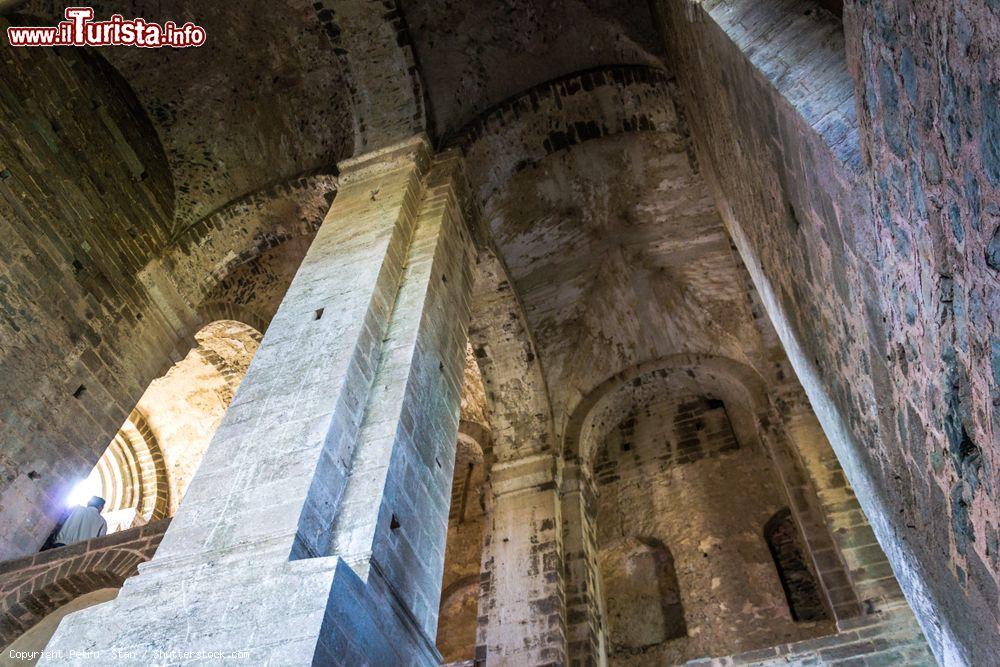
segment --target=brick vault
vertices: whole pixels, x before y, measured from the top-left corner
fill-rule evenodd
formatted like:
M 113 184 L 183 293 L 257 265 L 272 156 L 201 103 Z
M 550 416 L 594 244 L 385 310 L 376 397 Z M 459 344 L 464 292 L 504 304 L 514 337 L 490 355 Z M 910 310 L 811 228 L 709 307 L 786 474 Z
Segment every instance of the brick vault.
M 1000 665 L 1000 5 L 994 0 L 483 0 L 338 0 L 219 3 L 98 2 L 94 15 L 195 22 L 208 34 L 200 48 L 0 47 L 0 639 L 3 664 L 118 665 Z M 80 489 L 104 496 L 108 535 L 44 551 Z M 45 0 L 0 1 L 0 28 L 56 24 L 65 7 Z

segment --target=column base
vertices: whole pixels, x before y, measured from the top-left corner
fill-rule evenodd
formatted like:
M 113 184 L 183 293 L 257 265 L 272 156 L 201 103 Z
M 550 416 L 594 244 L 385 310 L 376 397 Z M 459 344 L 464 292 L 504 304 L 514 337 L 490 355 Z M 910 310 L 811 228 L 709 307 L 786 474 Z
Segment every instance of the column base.
M 117 599 L 66 616 L 39 665 L 177 665 L 181 664 L 244 665 L 334 665 L 343 664 L 440 665 L 440 655 L 374 569 L 366 583 L 339 556 L 290 561 L 256 551 L 240 550 L 206 562 L 152 568 L 127 581 Z

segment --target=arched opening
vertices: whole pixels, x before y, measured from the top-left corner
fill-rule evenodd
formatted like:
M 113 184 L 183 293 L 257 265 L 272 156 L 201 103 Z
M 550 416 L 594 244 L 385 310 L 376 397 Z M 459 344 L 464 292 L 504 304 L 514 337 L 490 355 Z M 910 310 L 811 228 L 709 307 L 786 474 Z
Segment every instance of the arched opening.
M 609 650 L 610 655 L 637 652 L 670 640 L 686 636 L 687 632 L 682 601 L 672 554 L 664 544 L 655 538 L 636 538 L 628 537 L 608 545 L 600 551 L 600 569 L 606 594 L 605 604 Z
M 73 506 L 85 504 L 92 495 L 104 497 L 106 503 L 103 513 L 108 523 L 108 532 L 114 532 L 164 518 L 168 515 L 169 489 L 164 458 L 158 442 L 141 411 L 136 408 L 129 416 L 87 478 L 74 487 L 67 504 Z
M 760 527 L 789 503 L 785 489 L 757 430 L 758 386 L 741 383 L 738 368 L 730 368 L 721 360 L 688 358 L 678 367 L 651 366 L 617 376 L 595 399 L 583 402 L 586 418 L 572 417 L 567 442 L 579 440 L 581 476 L 592 476 L 593 499 L 587 502 L 581 527 L 583 557 L 593 559 L 599 591 L 589 611 L 581 607 L 572 618 L 586 618 L 603 629 L 599 640 L 610 664 L 635 664 L 636 659 L 673 665 L 700 656 L 733 653 L 815 636 L 834 629 L 823 614 L 793 619 Z M 566 570 L 578 579 L 583 568 L 575 566 Z
M 15 48 L 0 46 L 5 64 L 4 94 L 0 104 L 0 180 L 6 196 L 0 198 L 0 216 L 5 248 L 3 302 L 7 315 L 2 324 L 0 403 L 6 407 L 0 426 L 0 470 L 0 558 L 10 558 L 36 550 L 60 513 L 53 498 L 68 491 L 63 485 L 93 463 L 128 412 L 116 399 L 127 396 L 130 404 L 139 394 L 136 377 L 149 378 L 167 334 L 157 323 L 154 306 L 139 276 L 144 266 L 167 247 L 173 213 L 175 186 L 159 136 L 129 83 L 94 49 Z M 46 20 L 14 14 L 8 18 L 13 24 L 46 25 Z
M 151 383 L 88 477 L 77 483 L 67 500 L 67 505 L 84 504 L 92 494 L 106 499 L 104 511 L 109 533 L 134 527 L 174 514 L 223 415 L 227 409 L 261 339 L 260 333 L 248 325 L 232 320 L 219 320 L 206 325 L 195 336 L 196 346 L 162 376 Z
M 790 613 L 794 621 L 813 621 L 827 619 L 828 615 L 822 601 L 815 576 L 807 561 L 799 532 L 789 509 L 784 508 L 776 513 L 764 526 L 763 534 L 771 554 L 788 603 Z
M 119 590 L 126 578 L 135 574 L 138 564 L 149 558 L 160 537 L 148 542 L 142 540 L 150 534 L 135 542 L 122 545 L 115 544 L 84 554 L 69 554 L 62 558 L 42 558 L 36 565 L 5 573 L 3 584 L 0 588 L 0 606 L 5 611 L 0 617 L 0 646 L 10 647 L 45 620 L 82 596 L 101 590 Z M 28 643 L 49 639 L 60 616 L 48 627 L 43 627 L 38 633 L 28 637 Z M 91 604 L 96 604 L 112 597 L 102 600 L 91 600 Z M 71 610 L 63 610 L 65 616 Z

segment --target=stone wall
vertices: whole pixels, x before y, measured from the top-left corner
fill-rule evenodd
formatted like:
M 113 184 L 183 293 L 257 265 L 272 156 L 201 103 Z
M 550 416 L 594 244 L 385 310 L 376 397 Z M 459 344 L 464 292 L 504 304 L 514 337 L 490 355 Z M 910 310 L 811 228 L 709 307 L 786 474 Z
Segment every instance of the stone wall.
M 908 3 L 857 3 L 845 12 L 847 42 L 838 19 L 802 0 L 773 3 L 729 2 L 688 3 L 677 0 L 660 4 L 670 53 L 705 177 L 806 391 L 938 657 L 972 663 L 997 652 L 997 566 L 995 561 L 996 489 L 994 389 L 990 336 L 995 336 L 996 284 L 987 263 L 990 234 L 989 200 L 996 198 L 989 172 L 993 152 L 990 96 L 995 75 L 974 64 L 996 60 L 988 32 L 997 26 L 995 10 L 977 2 L 960 17 L 949 3 L 928 3 L 929 13 Z M 848 71 L 849 56 L 856 73 L 857 89 Z
M 610 430 L 596 454 L 597 520 L 607 622 L 609 663 L 623 665 L 679 662 L 697 656 L 757 648 L 814 636 L 833 630 L 831 623 L 794 623 L 764 533 L 765 524 L 787 503 L 771 462 L 753 443 L 737 443 L 723 402 L 703 396 L 681 397 L 657 390 L 655 381 L 643 400 L 632 407 Z M 612 554 L 621 548 L 622 541 L 638 539 L 663 544 L 672 556 L 687 633 L 672 641 L 664 630 L 660 641 L 653 641 L 653 627 L 643 639 L 616 636 L 616 629 L 631 628 L 632 633 L 651 622 L 639 599 L 615 610 L 617 594 L 607 587 L 617 579 L 608 568 Z M 621 614 L 641 614 L 622 619 Z
M 6 94 L 0 102 L 0 290 L 3 296 L 0 402 L 5 411 L 0 430 L 0 559 L 31 552 L 41 544 L 73 482 L 92 467 L 146 386 L 135 375 L 153 376 L 174 343 L 151 297 L 137 278 L 142 267 L 167 241 L 173 204 L 173 184 L 158 139 L 128 85 L 101 58 L 81 49 L 17 49 L 2 47 Z
M 858 665 L 896 667 L 932 667 L 936 664 L 913 615 L 906 609 L 900 613 L 888 612 L 859 618 L 855 621 L 842 624 L 838 633 L 799 642 L 786 643 L 733 655 L 691 660 L 684 664 L 690 667 L 726 667 L 740 665 L 760 667 L 782 667 L 790 664 L 801 665 L 832 665 L 850 667 Z
M 156 126 L 134 91 L 135 80 L 126 81 L 96 53 L 79 49 L 2 49 L 2 57 L 9 80 L 1 111 L 4 121 L 0 136 L 0 283 L 4 304 L 0 366 L 9 382 L 0 390 L 6 411 L 0 431 L 5 447 L 0 456 L 0 559 L 37 550 L 55 523 L 73 484 L 87 475 L 150 383 L 195 346 L 194 335 L 204 324 L 222 318 L 237 319 L 264 329 L 301 258 L 336 190 L 336 178 L 319 173 L 269 184 L 180 229 L 174 225 L 177 182 Z M 145 77 L 155 68 L 140 68 Z M 178 131 L 168 137 L 181 142 Z
M 978 664 L 995 660 L 1000 651 L 1000 292 L 1000 4 L 991 0 L 958 3 L 894 1 L 882 3 L 851 2 L 846 13 L 848 60 L 855 80 L 862 148 L 876 226 L 873 270 L 877 272 L 884 321 L 873 323 L 871 372 L 879 406 L 879 427 L 886 456 L 879 472 L 885 480 L 892 506 L 899 508 L 896 526 L 901 539 L 914 543 L 930 593 L 932 608 L 942 616 L 944 655 Z

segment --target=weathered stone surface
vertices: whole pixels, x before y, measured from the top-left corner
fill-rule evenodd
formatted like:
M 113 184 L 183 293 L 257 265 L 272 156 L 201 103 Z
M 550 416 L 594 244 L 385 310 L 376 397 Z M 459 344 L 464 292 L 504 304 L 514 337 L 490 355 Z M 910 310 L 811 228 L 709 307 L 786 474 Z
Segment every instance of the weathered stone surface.
M 471 245 L 455 198 L 453 162 L 441 161 L 427 174 L 429 158 L 423 140 L 415 140 L 360 159 L 345 166 L 344 188 L 316 238 L 251 365 L 154 560 L 114 601 L 66 620 L 51 644 L 53 648 L 87 647 L 98 662 L 117 648 L 132 647 L 128 660 L 141 665 L 171 650 L 245 650 L 258 659 L 294 664 L 307 659 L 327 664 L 337 656 L 378 656 L 378 660 L 427 662 L 435 653 L 431 639 L 436 623 L 447 513 L 447 490 L 454 459 L 471 274 Z M 288 619 L 249 639 L 244 631 L 269 615 Z M 186 631 L 158 621 L 161 614 L 179 619 Z M 368 215 L 367 233 L 358 236 L 354 221 Z M 112 619 L 129 616 L 134 627 L 128 633 Z M 288 400 L 297 400 L 296 420 L 288 420 Z M 185 605 L 188 596 L 205 602 L 195 610 Z M 302 592 L 293 598 L 273 593 L 295 589 Z
M 96 55 L 76 50 L 16 49 L 2 47 L 9 95 L 4 98 L 4 132 L 0 147 L 3 239 L 4 309 L 2 364 L 6 392 L 18 388 L 18 395 L 4 395 L 0 487 L 0 556 L 13 557 L 37 549 L 53 526 L 75 481 L 85 478 L 150 383 L 195 346 L 194 334 L 214 319 L 236 319 L 263 330 L 301 259 L 301 240 L 311 238 L 336 192 L 336 178 L 321 174 L 270 184 L 172 235 L 176 189 L 187 186 L 180 181 L 133 86 Z M 237 275 L 252 264 L 253 281 Z
M 551 0 L 546 2 L 482 3 L 402 0 L 399 4 L 405 17 L 428 94 L 432 100 L 432 125 L 441 136 L 448 136 L 510 97 L 517 96 L 536 84 L 591 68 L 613 65 L 659 65 L 662 48 L 645 6 L 610 0 Z
M 110 440 L 99 470 L 124 472 L 112 504 L 135 509 L 140 522 L 177 512 L 156 558 L 109 603 L 68 617 L 52 646 L 134 647 L 126 662 L 180 662 L 159 649 L 246 651 L 254 662 L 430 664 L 442 657 L 494 665 L 635 664 L 709 656 L 696 664 L 926 664 L 928 649 L 901 594 L 905 590 L 939 661 L 986 665 L 999 650 L 997 439 L 1000 339 L 996 330 L 1000 163 L 997 2 L 666 0 L 650 5 L 603 0 L 462 3 L 361 0 L 250 2 L 201 8 L 170 0 L 153 7 L 129 3 L 95 9 L 205 24 L 210 41 L 201 49 L 2 49 L 0 154 L 0 558 L 31 553 L 50 530 L 70 485 L 88 473 Z M 54 20 L 61 5 L 0 2 L 26 9 L 2 24 Z M 267 337 L 247 372 L 252 327 Z M 104 546 L 92 544 L 67 551 L 90 563 Z
M 944 3 L 919 13 L 908 3 L 859 3 L 846 11 L 847 54 L 836 21 L 797 3 L 703 3 L 697 7 L 669 1 L 664 6 L 669 42 L 700 158 L 720 210 L 844 467 L 940 659 L 975 662 L 996 649 L 995 607 L 986 602 L 996 587 L 996 568 L 981 567 L 975 581 L 961 582 L 968 568 L 984 561 L 986 535 L 995 520 L 993 445 L 987 341 L 994 328 L 995 296 L 981 251 L 955 254 L 953 237 L 944 224 L 949 202 L 961 199 L 957 226 L 965 238 L 987 240 L 979 217 L 992 196 L 981 149 L 979 101 L 961 95 L 990 87 L 963 50 L 959 18 Z M 984 40 L 973 62 L 995 62 L 996 15 L 981 3 L 967 10 L 978 17 Z M 940 503 L 951 507 L 945 520 L 937 520 Z M 971 473 L 978 482 L 967 489 L 960 480 Z M 791 212 L 798 224 L 785 224 Z
M 709 653 L 721 654 L 787 642 L 831 631 L 831 623 L 793 623 L 764 534 L 765 523 L 786 503 L 769 461 L 753 443 L 738 444 L 721 401 L 684 395 L 653 382 L 644 400 L 636 400 L 627 409 L 624 419 L 605 422 L 606 434 L 595 459 L 598 537 L 602 564 L 623 538 L 656 540 L 672 553 L 687 628 L 683 639 L 657 641 L 637 652 L 609 627 L 609 660 L 614 664 L 682 663 L 685 659 Z M 609 579 L 602 565 L 602 579 Z

